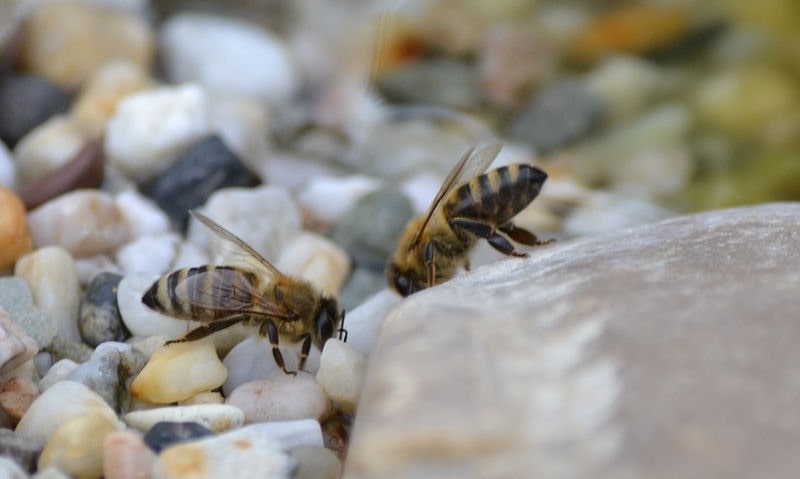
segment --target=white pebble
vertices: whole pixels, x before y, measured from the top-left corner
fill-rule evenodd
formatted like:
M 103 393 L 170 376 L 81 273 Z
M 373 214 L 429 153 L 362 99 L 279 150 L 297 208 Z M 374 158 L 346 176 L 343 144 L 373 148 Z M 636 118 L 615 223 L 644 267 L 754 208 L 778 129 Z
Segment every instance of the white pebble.
M 158 275 L 146 274 L 133 274 L 123 277 L 117 287 L 117 303 L 123 323 L 134 336 L 149 336 L 158 335 L 175 338 L 180 336 L 200 324 L 193 321 L 175 318 L 159 313 L 142 303 L 142 297 L 149 288 L 159 279 Z
M 179 246 L 180 238 L 176 233 L 166 233 L 162 234 L 142 236 L 124 245 L 117 250 L 115 257 L 123 275 L 135 274 L 162 275 L 170 271 Z
M 28 335 L 23 328 L 12 320 L 10 314 L 0 305 L 0 375 L 3 375 L 13 370 L 27 361 L 32 359 L 38 353 L 38 346 L 35 340 Z
M 129 240 L 129 230 L 117 205 L 109 194 L 98 190 L 77 190 L 60 196 L 38 207 L 28 214 L 28 225 L 37 247 L 49 245 L 58 245 L 64 248 L 76 258 L 96 255 L 112 251 Z
M 106 418 L 110 421 L 116 422 L 117 418 L 116 414 L 108 405 L 102 397 L 82 384 L 74 381 L 61 381 L 51 386 L 38 397 L 31 405 L 16 427 L 16 434 L 41 441 L 47 441 L 55 430 L 63 424 L 81 415 L 89 413 L 95 413 Z
M 25 279 L 29 286 L 35 303 L 39 310 L 50 316 L 56 326 L 58 335 L 63 339 L 80 342 L 81 338 L 78 326 L 78 310 L 80 302 L 80 284 L 74 260 L 66 250 L 57 246 L 46 246 L 38 249 L 20 258 L 15 265 L 15 276 Z
M 183 241 L 178 245 L 178 251 L 171 267 L 172 270 L 176 270 L 188 267 L 194 267 L 211 263 L 209 256 L 204 249 L 194 243 Z
M 265 106 L 246 97 L 226 95 L 212 95 L 209 104 L 211 128 L 220 135 L 226 145 L 254 172 L 258 171 L 264 157 L 269 153 L 270 145 L 266 134 L 269 130 L 270 122 L 269 112 Z
M 11 153 L 3 142 L 0 140 L 0 186 L 3 186 L 9 189 L 14 189 L 17 183 L 16 174 L 16 166 Z
M 137 238 L 142 236 L 163 234 L 169 232 L 171 229 L 170 221 L 168 215 L 162 210 L 150 199 L 133 190 L 125 190 L 116 195 L 115 200 L 122 214 L 131 236 L 131 238 Z
M 88 285 L 96 275 L 102 272 L 107 272 L 120 273 L 119 268 L 110 256 L 106 254 L 101 254 L 88 257 L 75 259 L 75 264 L 80 284 L 84 286 Z
M 244 412 L 246 424 L 258 422 L 283 421 L 302 419 L 319 419 L 326 416 L 330 409 L 330 404 L 322 389 L 311 374 L 304 372 L 298 372 L 296 376 L 285 374 L 276 374 L 266 379 L 243 384 L 230 393 L 225 403 L 236 406 Z
M 137 398 L 156 404 L 170 403 L 186 399 L 200 392 L 215 389 L 223 384 L 227 375 L 227 370 L 217 356 L 213 343 L 209 339 L 171 344 L 155 351 L 145 366 L 130 385 L 131 394 Z
M 429 172 L 422 172 L 404 181 L 400 186 L 400 191 L 404 193 L 408 197 L 412 204 L 415 214 L 419 215 L 427 213 L 431 203 L 442 184 L 443 179 L 438 175 L 433 174 Z
M 344 411 L 353 414 L 356 410 L 362 388 L 362 384 L 366 367 L 366 358 L 364 354 L 354 349 L 342 341 L 334 338 L 326 342 L 320 360 L 320 368 L 316 376 L 317 381 L 323 389 L 328 397 Z
M 4 457 L 0 456 L 0 477 L 7 479 L 27 479 L 29 476 L 14 460 L 9 457 Z
M 101 413 L 95 412 L 88 412 L 72 418 L 55 429 L 41 453 L 38 462 L 38 468 L 43 470 L 49 467 L 55 467 L 72 477 L 81 478 L 97 478 L 102 476 L 103 460 L 103 445 L 105 438 L 114 432 L 124 428 L 124 424 Z
M 573 211 L 563 224 L 563 232 L 570 237 L 577 237 L 603 234 L 658 221 L 672 217 L 675 213 L 652 203 L 634 198 L 601 192 L 596 192 L 585 202 Z
M 204 391 L 178 402 L 178 405 L 184 406 L 203 405 L 219 405 L 224 404 L 224 398 L 221 393 L 214 391 Z
M 124 420 L 128 425 L 145 433 L 156 424 L 163 421 L 182 422 L 195 422 L 215 432 L 219 432 L 240 427 L 244 424 L 244 413 L 236 407 L 222 404 L 202 404 L 198 405 L 165 407 L 147 410 L 131 412 L 124 416 Z
M 401 298 L 395 293 L 387 288 L 370 297 L 354 310 L 347 312 L 344 327 L 348 331 L 347 344 L 354 349 L 368 356 L 373 348 L 378 336 L 382 323 L 394 306 L 400 302 Z
M 323 236 L 308 232 L 301 232 L 286 247 L 278 258 L 275 265 L 282 273 L 302 278 L 309 281 L 327 295 L 337 297 L 345 281 L 349 277 L 351 261 L 346 251 L 335 243 Z
M 267 422 L 258 423 L 247 426 L 274 437 L 279 440 L 285 448 L 291 448 L 299 446 L 324 446 L 324 441 L 320 423 L 314 419 L 301 419 L 298 420 Z
M 340 460 L 332 450 L 321 446 L 297 446 L 290 449 L 290 454 L 300 463 L 293 479 L 339 479 L 341 476 L 342 465 Z
M 184 13 L 172 17 L 164 24 L 160 36 L 161 49 L 167 74 L 172 82 L 198 82 L 212 91 L 251 96 L 268 103 L 278 104 L 286 101 L 292 96 L 297 86 L 296 74 L 286 47 L 276 38 L 263 29 L 246 22 L 206 14 Z
M 299 192 L 297 198 L 299 204 L 304 208 L 310 211 L 314 217 L 331 224 L 337 223 L 346 213 L 350 211 L 359 199 L 366 194 L 378 190 L 383 183 L 375 178 L 359 175 L 353 175 L 341 178 L 331 177 L 312 177 L 308 182 Z
M 22 138 L 14 149 L 14 155 L 16 159 L 17 175 L 20 184 L 25 185 L 30 184 L 46 176 L 51 172 L 66 164 L 82 149 L 89 139 L 87 134 L 78 122 L 71 117 L 64 115 L 57 115 L 38 126 Z
M 147 181 L 170 166 L 169 162 L 177 158 L 177 154 L 197 140 L 211 132 L 208 116 L 208 110 L 206 93 L 196 84 L 172 87 L 163 87 L 132 94 L 120 102 L 114 115 L 109 122 L 105 138 L 104 151 L 110 163 L 118 168 L 124 174 L 135 181 Z
M 39 382 L 40 391 L 45 391 L 55 384 L 66 379 L 69 374 L 80 366 L 74 361 L 70 359 L 64 358 L 53 364 Z

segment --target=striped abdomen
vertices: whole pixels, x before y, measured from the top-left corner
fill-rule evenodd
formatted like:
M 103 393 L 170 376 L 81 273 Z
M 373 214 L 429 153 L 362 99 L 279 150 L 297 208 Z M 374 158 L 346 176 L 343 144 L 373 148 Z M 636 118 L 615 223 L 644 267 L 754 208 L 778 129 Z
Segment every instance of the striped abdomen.
M 547 174 L 538 168 L 524 164 L 510 164 L 490 171 L 472 179 L 452 192 L 443 206 L 445 215 L 449 218 L 456 217 L 484 220 L 496 225 L 501 225 L 510 220 L 533 201 L 539 193 L 544 182 L 547 178 Z
M 235 311 L 251 310 L 258 279 L 255 273 L 227 266 L 204 265 L 197 267 L 181 269 L 163 277 L 152 285 L 142 298 L 143 303 L 153 309 L 175 317 L 200 321 L 208 321 L 231 316 Z

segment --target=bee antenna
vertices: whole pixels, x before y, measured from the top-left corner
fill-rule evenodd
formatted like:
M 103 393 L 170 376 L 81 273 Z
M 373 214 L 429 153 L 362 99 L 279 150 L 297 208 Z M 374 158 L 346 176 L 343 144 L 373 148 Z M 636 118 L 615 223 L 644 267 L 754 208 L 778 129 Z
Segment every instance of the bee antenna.
M 343 342 L 347 342 L 348 335 L 348 331 L 344 328 L 345 310 L 342 310 L 339 319 L 340 319 L 340 323 L 338 331 L 338 339 L 342 340 Z

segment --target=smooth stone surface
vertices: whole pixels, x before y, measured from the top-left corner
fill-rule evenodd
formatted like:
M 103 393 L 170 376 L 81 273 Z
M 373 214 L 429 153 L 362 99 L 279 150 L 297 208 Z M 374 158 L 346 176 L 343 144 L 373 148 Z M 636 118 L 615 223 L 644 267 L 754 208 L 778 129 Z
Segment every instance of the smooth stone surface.
M 119 373 L 121 358 L 121 354 L 108 354 L 92 358 L 81 364 L 67 375 L 66 380 L 78 382 L 85 385 L 91 390 L 100 395 L 108 404 L 115 411 L 119 409 L 119 400 L 121 395 L 119 391 L 121 379 Z
M 56 115 L 39 125 L 19 141 L 14 150 L 17 167 L 17 177 L 21 186 L 28 186 L 45 178 L 53 172 L 64 166 L 78 154 L 90 140 L 90 136 L 78 121 L 68 115 Z
M 289 479 L 297 463 L 286 452 L 281 443 L 270 434 L 265 434 L 255 427 L 246 427 L 210 438 L 169 447 L 159 455 L 153 468 L 153 479 L 210 479 L 229 476 L 234 470 L 237 479 Z
M 74 191 L 60 196 L 40 206 L 28 214 L 28 223 L 36 247 L 51 245 L 60 245 L 76 258 L 106 253 L 114 250 L 129 239 L 129 231 L 118 206 L 110 194 L 97 190 L 86 189 Z
M 289 451 L 291 456 L 298 461 L 299 466 L 295 474 L 294 479 L 339 479 L 341 472 L 342 464 L 334 452 L 326 448 L 318 446 L 296 446 Z
M 362 196 L 377 190 L 381 187 L 381 181 L 375 178 L 361 175 L 352 175 L 344 177 L 331 177 L 327 176 L 311 177 L 298 193 L 297 198 L 298 204 L 318 221 L 328 224 L 334 224 L 342 219 L 347 212 L 351 210 Z
M 355 267 L 344 285 L 338 298 L 340 306 L 347 312 L 345 322 L 349 323 L 350 312 L 358 307 L 373 295 L 386 288 L 386 277 L 384 272 L 364 267 Z
M 264 379 L 278 374 L 282 375 L 286 374 L 277 366 L 272 353 L 272 349 L 267 339 L 254 334 L 244 339 L 234 346 L 224 358 L 223 363 L 230 372 L 223 386 L 223 392 L 226 396 L 243 384 L 253 381 Z M 279 341 L 279 348 L 284 359 L 286 368 L 290 371 L 296 371 L 299 363 L 301 344 L 284 341 Z M 320 361 L 320 351 L 316 346 L 312 345 L 304 367 L 304 371 L 314 374 L 318 371 Z
M 243 163 L 249 170 L 261 176 L 261 168 L 265 162 L 264 157 L 274 154 L 270 151 L 270 139 L 266 133 L 270 131 L 274 121 L 267 105 L 252 101 L 251 97 L 217 93 L 211 96 L 209 107 L 209 113 L 212 130 L 221 137 L 225 144 Z
M 161 210 L 155 202 L 141 194 L 135 190 L 125 190 L 117 194 L 115 200 L 119 208 L 122 212 L 124 221 L 128 225 L 128 229 L 132 238 L 168 233 L 171 227 L 169 219 L 165 212 Z
M 153 179 L 142 186 L 143 193 L 154 200 L 168 215 L 176 229 L 184 230 L 189 217 L 188 211 L 204 204 L 213 192 L 222 188 L 254 186 L 259 182 L 258 178 L 246 168 L 240 160 L 225 144 L 219 136 L 214 135 L 195 142 L 177 155 L 176 159 L 170 161 L 171 166 Z
M 4 457 L 0 457 L 0 476 L 7 479 L 27 479 L 28 477 L 27 473 L 22 469 L 18 463 L 9 458 Z
M 28 438 L 15 434 L 14 431 L 4 428 L 0 428 L 0 457 L 13 460 L 26 471 L 33 471 L 36 465 L 37 459 L 44 445 L 43 441 Z
M 214 432 L 219 432 L 240 427 L 244 424 L 244 413 L 238 408 L 233 406 L 221 404 L 199 404 L 187 406 L 155 408 L 148 410 L 130 412 L 124 416 L 124 421 L 130 426 L 142 431 L 147 431 L 157 423 L 162 421 L 175 422 L 192 422 L 200 425 Z
M 146 479 L 151 476 L 149 472 L 155 460 L 155 454 L 148 448 L 139 434 L 128 431 L 116 431 L 106 436 L 103 446 L 103 475 L 105 479 Z
M 107 436 L 123 427 L 116 419 L 109 419 L 106 415 L 95 412 L 90 412 L 75 417 L 63 423 L 55 430 L 45 446 L 38 461 L 38 468 L 43 470 L 49 467 L 54 467 L 76 479 L 92 479 L 101 477 L 103 468 L 103 444 Z
M 58 382 L 66 380 L 67 376 L 73 371 L 79 367 L 78 363 L 70 359 L 65 358 L 57 361 L 48 369 L 47 373 L 43 376 L 39 382 L 40 391 L 44 391 Z
M 195 422 L 169 422 L 163 421 L 155 424 L 148 430 L 144 437 L 145 444 L 157 454 L 166 448 L 176 444 L 188 442 L 215 435 L 212 431 L 205 427 Z
M 6 187 L 0 186 L 0 207 L 4 213 L 0 220 L 0 270 L 12 267 L 19 257 L 31 250 L 34 242 L 27 223 L 25 205 L 18 195 Z
M 243 384 L 232 391 L 226 400 L 226 404 L 238 407 L 244 412 L 246 424 L 261 422 L 294 420 L 301 419 L 321 419 L 330 411 L 330 404 L 322 389 L 311 374 L 301 371 L 295 376 L 284 374 L 276 374 L 266 379 Z
M 279 271 L 289 275 L 307 280 L 315 287 L 328 296 L 337 297 L 344 283 L 350 272 L 350 257 L 342 248 L 324 236 L 302 231 L 284 250 L 278 258 L 275 264 Z
M 144 368 L 130 385 L 131 394 L 136 398 L 150 402 L 160 404 L 173 402 L 188 398 L 200 392 L 217 388 L 223 384 L 227 376 L 227 371 L 217 356 L 213 343 L 208 340 L 169 344 L 155 351 Z
M 159 279 L 158 275 L 146 274 L 132 274 L 122 278 L 117 287 L 117 304 L 125 327 L 135 336 L 150 336 L 159 335 L 174 338 L 181 336 L 199 324 L 197 322 L 175 318 L 162 314 L 151 309 L 142 303 L 142 295 Z
M 298 420 L 278 421 L 263 422 L 246 426 L 264 434 L 268 434 L 278 439 L 285 448 L 291 448 L 304 446 L 321 447 L 323 444 L 323 437 L 320 424 L 317 420 L 311 419 L 302 419 Z
M 63 340 L 72 341 L 81 341 L 77 318 L 81 292 L 75 263 L 71 255 L 64 249 L 58 246 L 47 246 L 35 250 L 19 259 L 15 267 L 15 276 L 25 279 L 29 286 L 35 303 L 41 311 L 51 317 L 55 324 L 58 336 Z
M 35 340 L 28 335 L 22 327 L 13 321 L 8 311 L 0 305 L 0 376 L 9 372 L 35 356 L 39 348 Z
M 800 327 L 797 319 L 800 258 L 796 253 L 800 205 L 785 203 L 709 212 L 538 249 L 530 258 L 502 260 L 405 299 L 384 322 L 379 341 L 372 354 L 345 468 L 347 478 L 456 477 L 588 477 L 791 478 L 800 467 L 800 457 L 784 447 L 800 439 L 794 400 L 800 393 L 800 382 L 792 379 L 792 368 L 800 359 L 794 340 Z
M 401 297 L 393 291 L 384 286 L 382 290 L 368 298 L 359 306 L 346 314 L 344 327 L 348 330 L 347 344 L 354 349 L 369 356 L 378 338 L 382 323 L 392 309 L 401 301 Z
M 56 325 L 48 315 L 38 310 L 34 305 L 30 288 L 24 279 L 13 277 L 0 278 L 0 305 L 9 313 L 12 320 L 23 328 L 29 336 L 34 339 L 41 349 L 51 345 L 57 333 Z
M 333 338 L 326 343 L 320 358 L 320 367 L 315 378 L 327 396 L 341 409 L 347 413 L 355 413 L 358 404 L 367 363 L 365 355 L 354 349 L 346 343 L 336 338 Z
M 123 341 L 130 336 L 122 321 L 117 301 L 117 291 L 122 275 L 111 272 L 102 272 L 94 277 L 84 293 L 79 309 L 78 322 L 81 338 L 88 344 L 94 347 L 106 341 Z
M 69 105 L 70 98 L 67 93 L 46 79 L 35 75 L 14 75 L 4 74 L 0 80 L 0 140 L 12 147 L 29 132 L 46 121 L 52 116 L 66 110 Z
M 181 238 L 177 233 L 165 233 L 163 234 L 142 236 L 120 247 L 115 254 L 115 261 L 123 275 L 145 275 L 160 276 L 169 272 L 179 249 Z

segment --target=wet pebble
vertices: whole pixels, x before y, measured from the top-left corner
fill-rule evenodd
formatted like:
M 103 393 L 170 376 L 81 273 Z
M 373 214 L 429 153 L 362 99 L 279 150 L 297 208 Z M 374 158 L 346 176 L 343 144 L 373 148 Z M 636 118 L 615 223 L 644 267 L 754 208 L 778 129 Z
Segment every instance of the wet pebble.
M 72 477 L 80 479 L 89 479 L 101 477 L 103 468 L 103 444 L 107 436 L 121 428 L 122 424 L 115 419 L 110 419 L 106 415 L 95 412 L 88 412 L 72 418 L 64 422 L 54 430 L 43 449 L 38 461 L 38 468 L 42 470 L 51 467 L 55 467 Z
M 321 446 L 309 446 L 305 445 L 291 448 L 289 452 L 292 457 L 298 461 L 298 468 L 293 479 L 338 479 L 341 473 L 342 463 L 333 451 Z
M 320 289 L 323 293 L 334 297 L 338 296 L 343 284 L 350 273 L 350 257 L 342 248 L 325 237 L 307 232 L 301 232 L 284 250 L 278 258 L 275 266 L 284 273 L 310 281 L 315 287 Z
M 33 239 L 29 229 L 24 203 L 16 193 L 6 187 L 0 186 L 0 210 L 3 214 L 0 218 L 0 270 L 12 267 L 19 257 L 31 250 L 33 243 Z
M 200 424 L 193 422 L 177 422 L 163 421 L 155 424 L 148 430 L 143 439 L 146 445 L 157 454 L 166 448 L 177 444 L 189 442 L 215 435 L 212 431 Z
M 23 328 L 13 321 L 8 311 L 0 305 L 0 376 L 4 375 L 34 357 L 38 351 L 38 346 L 35 340 L 29 336 Z
M 296 73 L 286 48 L 279 39 L 274 37 L 265 30 L 248 22 L 213 15 L 194 13 L 182 13 L 172 17 L 163 25 L 160 38 L 166 73 L 172 82 L 196 82 L 211 90 L 254 98 L 268 103 L 279 104 L 289 99 L 297 87 Z M 198 44 L 197 38 L 205 38 L 203 45 Z
M 13 460 L 26 471 L 32 472 L 35 468 L 37 459 L 44 445 L 43 441 L 27 438 L 17 434 L 12 430 L 4 428 L 0 428 L 0 457 Z
M 188 398 L 202 391 L 215 389 L 223 384 L 227 375 L 227 370 L 217 356 L 213 343 L 207 339 L 197 341 L 171 344 L 155 351 L 144 368 L 130 385 L 131 395 L 149 402 L 161 404 L 173 402 Z
M 146 432 L 159 423 L 165 422 L 178 423 L 194 423 L 202 426 L 213 432 L 220 432 L 230 429 L 234 429 L 242 426 L 244 422 L 244 413 L 235 406 L 220 404 L 197 404 L 186 406 L 157 408 L 146 410 L 130 412 L 124 416 L 124 421 L 130 426 L 142 431 Z
M 320 360 L 320 367 L 316 377 L 317 382 L 323 389 L 328 397 L 343 411 L 351 414 L 355 413 L 361 392 L 363 379 L 366 368 L 366 358 L 364 354 L 354 349 L 343 341 L 334 338 L 326 342 Z
M 104 150 L 110 163 L 126 176 L 136 181 L 148 181 L 169 167 L 170 163 L 177 160 L 177 155 L 190 145 L 211 132 L 208 116 L 208 100 L 205 92 L 198 85 L 182 85 L 156 88 L 128 95 L 120 102 L 108 123 L 104 146 Z
M 106 436 L 103 446 L 103 478 L 108 479 L 146 479 L 150 477 L 150 469 L 155 460 L 156 455 L 147 446 L 139 434 L 128 431 L 115 431 Z
M 258 428 L 250 426 L 212 437 L 170 447 L 166 449 L 159 455 L 153 468 L 153 479 L 209 479 L 228 476 L 233 470 L 238 479 L 289 479 L 296 466 L 296 461 L 287 454 L 282 444 L 269 433 L 265 433 Z
M 169 218 L 166 213 L 162 210 L 150 199 L 139 193 L 138 191 L 132 189 L 123 191 L 117 194 L 115 200 L 123 215 L 123 218 L 128 227 L 131 238 L 138 238 L 143 236 L 158 235 L 170 232 L 170 223 Z
M 239 408 L 245 413 L 245 423 L 249 424 L 258 422 L 281 421 L 300 419 L 319 419 L 325 416 L 330 410 L 330 404 L 322 389 L 316 382 L 313 376 L 305 372 L 298 372 L 296 376 L 284 374 L 277 374 L 263 380 L 246 383 L 232 390 L 225 403 Z
M 54 115 L 66 111 L 70 102 L 70 96 L 64 91 L 46 79 L 35 75 L 19 74 L 7 75 L 0 76 L 0 140 L 12 147 L 29 132 L 46 121 Z
M 213 192 L 222 188 L 252 186 L 258 183 L 258 178 L 245 167 L 236 155 L 231 152 L 219 136 L 211 136 L 193 144 L 179 154 L 176 160 L 170 161 L 171 167 L 141 187 L 142 191 L 156 202 L 169 216 L 174 226 L 179 230 L 184 230 L 188 218 L 188 211 L 205 203 Z
M 20 258 L 15 267 L 15 276 L 25 279 L 29 286 L 35 302 L 40 311 L 50 316 L 54 322 L 59 336 L 62 340 L 75 341 L 81 341 L 77 317 L 80 300 L 80 288 L 77 272 L 73 258 L 66 250 L 58 246 L 46 246 L 38 249 Z
M 34 305 L 30 288 L 24 279 L 13 277 L 0 278 L 0 306 L 6 309 L 13 321 L 24 329 L 27 334 L 34 339 L 40 348 L 45 348 L 51 345 L 57 333 L 56 327 L 49 315 L 41 312 Z
M 115 254 L 115 262 L 119 267 L 122 274 L 147 274 L 157 276 L 161 276 L 169 271 L 179 248 L 180 238 L 176 233 L 167 233 L 163 234 L 142 236 L 120 247 Z
M 586 135 L 601 124 L 604 118 L 606 107 L 604 100 L 574 80 L 567 80 L 550 84 L 538 91 L 531 101 L 509 124 L 509 133 L 512 138 L 531 145 L 538 153 L 546 153 L 575 141 Z
M 144 304 L 142 298 L 146 291 L 159 279 L 157 275 L 147 274 L 131 274 L 123 277 L 117 286 L 117 303 L 124 326 L 135 336 L 151 336 L 158 335 L 173 338 L 180 336 L 199 324 L 195 322 L 176 318 L 157 312 Z
M 331 238 L 348 251 L 358 265 L 374 269 L 384 269 L 387 260 L 394 251 L 397 239 L 403 232 L 406 224 L 411 218 L 413 214 L 411 203 L 403 193 L 395 190 L 388 189 L 374 192 L 363 196 L 332 230 Z
M 78 325 L 82 339 L 89 345 L 94 347 L 106 341 L 124 341 L 130 334 L 123 324 L 117 302 L 117 287 L 123 276 L 112 272 L 101 272 L 93 278 L 82 298 L 79 309 Z
M 449 59 L 439 59 L 412 63 L 402 67 L 380 78 L 377 84 L 384 95 L 391 100 L 398 103 L 405 103 L 433 105 L 440 105 L 462 109 L 470 109 L 475 108 L 483 101 L 477 74 L 471 66 L 463 62 Z
M 69 88 L 79 84 L 106 62 L 113 59 L 125 59 L 147 70 L 153 61 L 155 44 L 152 31 L 142 18 L 87 2 L 68 1 L 64 2 L 46 2 L 36 5 L 25 20 L 25 33 L 20 60 L 26 69 L 46 77 L 57 84 Z
M 327 224 L 334 224 L 342 219 L 345 214 L 352 209 L 358 200 L 366 194 L 378 190 L 381 186 L 381 180 L 361 175 L 353 175 L 344 177 L 315 176 L 310 179 L 297 194 L 297 200 L 300 206 L 317 220 Z
M 78 190 L 60 196 L 42 205 L 29 213 L 28 221 L 35 246 L 60 245 L 76 258 L 96 255 L 112 251 L 127 241 L 129 237 L 129 231 L 118 206 L 110 194 L 96 190 Z

